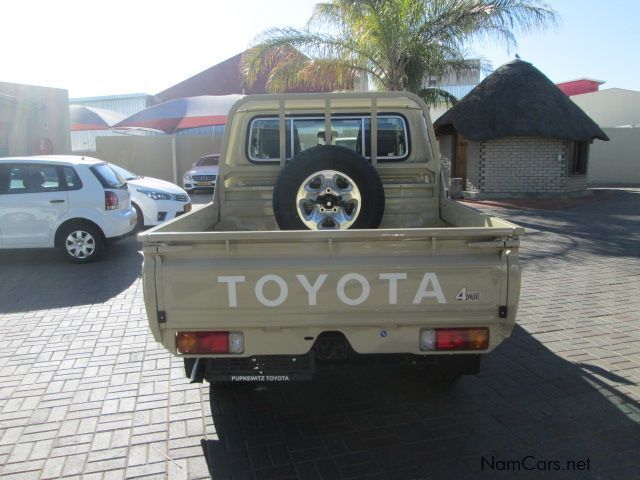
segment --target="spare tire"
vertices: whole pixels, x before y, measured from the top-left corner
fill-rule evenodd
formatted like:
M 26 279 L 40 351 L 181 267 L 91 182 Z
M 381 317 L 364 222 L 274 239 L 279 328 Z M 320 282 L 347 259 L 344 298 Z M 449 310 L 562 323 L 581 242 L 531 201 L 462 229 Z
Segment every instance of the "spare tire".
M 281 230 L 328 230 L 363 229 L 378 228 L 384 212 L 385 196 L 381 180 L 375 168 L 357 152 L 341 146 L 317 146 L 302 152 L 292 159 L 281 171 L 275 183 L 273 195 L 273 207 L 275 218 Z

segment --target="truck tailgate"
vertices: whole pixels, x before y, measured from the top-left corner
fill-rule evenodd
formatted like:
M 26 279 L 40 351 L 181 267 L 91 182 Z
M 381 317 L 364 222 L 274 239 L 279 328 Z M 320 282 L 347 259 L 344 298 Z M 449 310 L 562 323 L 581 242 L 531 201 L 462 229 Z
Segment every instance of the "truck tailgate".
M 145 297 L 151 330 L 158 341 L 175 353 L 174 337 L 178 330 L 243 330 L 246 336 L 247 354 L 274 353 L 304 353 L 311 346 L 303 337 L 312 338 L 323 331 L 342 331 L 357 352 L 374 347 L 376 352 L 407 351 L 406 340 L 422 327 L 455 326 L 489 326 L 492 330 L 490 349 L 511 332 L 521 283 L 517 255 L 517 231 L 511 228 L 487 227 L 341 231 L 302 231 L 149 233 L 145 238 Z M 258 331 L 263 342 L 266 333 L 273 332 L 274 343 L 267 348 L 251 343 L 251 331 Z M 371 340 L 360 337 L 372 335 L 382 338 L 376 346 L 370 348 Z M 412 351 L 420 353 L 417 342 L 412 340 Z

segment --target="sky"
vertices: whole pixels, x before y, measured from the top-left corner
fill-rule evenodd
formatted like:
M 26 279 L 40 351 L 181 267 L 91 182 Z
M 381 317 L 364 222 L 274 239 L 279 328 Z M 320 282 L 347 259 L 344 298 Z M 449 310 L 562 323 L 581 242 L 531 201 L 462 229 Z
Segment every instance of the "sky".
M 164 2 L 144 0 L 111 0 L 107 2 L 92 0 L 6 0 L 3 4 L 3 21 L 0 30 L 0 81 L 46 86 L 67 89 L 71 98 L 136 93 L 155 94 L 246 49 L 258 34 L 268 28 L 288 26 L 303 27 L 318 0 L 182 0 L 178 2 Z M 547 0 L 561 17 L 558 26 L 548 31 L 517 35 L 518 47 L 509 49 L 492 41 L 471 46 L 470 55 L 484 57 L 495 68 L 519 55 L 522 59 L 532 63 L 555 82 L 587 77 L 605 81 L 601 88 L 621 88 L 640 90 L 640 0 Z

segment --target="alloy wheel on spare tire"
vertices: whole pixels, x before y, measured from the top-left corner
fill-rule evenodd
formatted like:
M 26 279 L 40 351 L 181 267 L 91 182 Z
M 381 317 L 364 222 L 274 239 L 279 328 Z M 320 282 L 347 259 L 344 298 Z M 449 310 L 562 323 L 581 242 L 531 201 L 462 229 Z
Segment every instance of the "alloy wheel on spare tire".
M 60 234 L 60 247 L 66 258 L 76 263 L 88 263 L 96 260 L 100 258 L 104 251 L 105 242 L 101 231 L 96 227 L 90 224 L 78 223 L 74 223 L 64 227 Z
M 279 174 L 274 187 L 273 198 L 273 208 L 275 217 L 279 227 L 284 230 L 333 230 L 378 228 L 384 212 L 385 200 L 384 189 L 376 169 L 365 159 L 355 151 L 339 146 L 317 146 L 302 152 L 292 159 Z

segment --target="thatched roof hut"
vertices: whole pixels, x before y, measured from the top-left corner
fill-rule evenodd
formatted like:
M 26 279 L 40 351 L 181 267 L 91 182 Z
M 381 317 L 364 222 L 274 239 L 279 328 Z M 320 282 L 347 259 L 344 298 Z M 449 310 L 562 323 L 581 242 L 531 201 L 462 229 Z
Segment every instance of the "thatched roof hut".
M 438 119 L 434 125 L 437 134 L 445 135 L 458 132 L 468 139 L 478 141 L 518 136 L 554 138 L 575 141 L 583 141 L 590 142 L 594 139 L 608 140 L 607 136 L 593 120 L 587 115 L 541 72 L 530 63 L 517 59 L 503 65 L 486 78 L 458 103 Z

